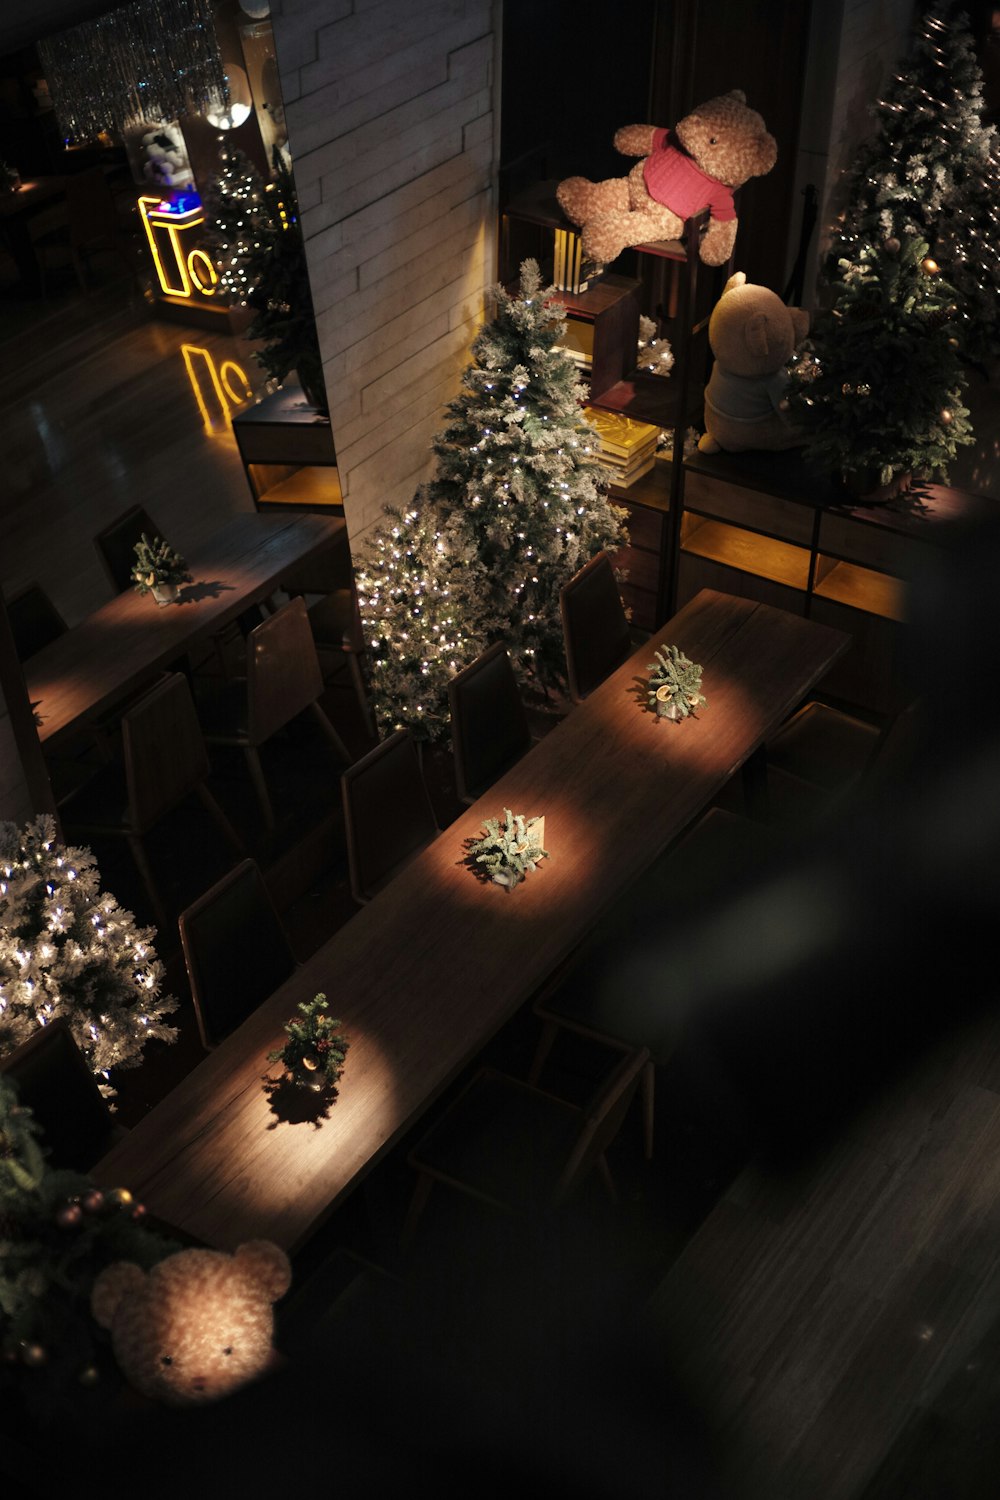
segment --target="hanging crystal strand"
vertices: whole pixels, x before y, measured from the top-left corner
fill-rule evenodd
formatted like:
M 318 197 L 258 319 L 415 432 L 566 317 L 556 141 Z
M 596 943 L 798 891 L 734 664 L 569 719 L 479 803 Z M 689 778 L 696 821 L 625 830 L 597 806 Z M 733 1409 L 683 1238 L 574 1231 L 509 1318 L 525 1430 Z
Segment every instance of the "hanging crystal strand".
M 66 137 L 89 139 L 108 129 L 120 130 L 128 120 L 158 121 L 229 104 L 229 90 L 216 36 L 210 0 L 135 0 L 128 5 L 39 42 L 39 52 L 62 131 Z

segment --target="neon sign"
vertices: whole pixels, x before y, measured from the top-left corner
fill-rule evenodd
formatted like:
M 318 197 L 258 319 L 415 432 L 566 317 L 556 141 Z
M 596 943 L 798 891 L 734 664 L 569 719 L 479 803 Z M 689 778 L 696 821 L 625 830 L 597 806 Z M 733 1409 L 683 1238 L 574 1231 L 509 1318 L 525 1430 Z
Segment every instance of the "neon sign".
M 140 195 L 138 205 L 162 292 L 171 297 L 197 302 L 214 296 L 219 282 L 218 272 L 209 254 L 198 244 L 191 242 L 200 238 L 196 231 L 205 223 L 200 196 L 186 192 L 172 201 L 149 195 Z

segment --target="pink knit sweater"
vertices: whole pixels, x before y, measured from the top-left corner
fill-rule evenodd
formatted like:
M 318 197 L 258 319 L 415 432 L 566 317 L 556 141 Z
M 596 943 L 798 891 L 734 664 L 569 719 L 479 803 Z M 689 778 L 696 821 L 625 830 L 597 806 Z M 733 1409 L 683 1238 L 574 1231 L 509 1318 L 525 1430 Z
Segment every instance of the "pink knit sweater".
M 671 141 L 669 129 L 661 128 L 654 133 L 652 151 L 645 161 L 643 173 L 647 189 L 653 199 L 669 208 L 681 218 L 686 219 L 709 206 L 713 220 L 720 222 L 732 221 L 736 216 L 731 189 L 701 171 L 693 159 L 685 154 Z

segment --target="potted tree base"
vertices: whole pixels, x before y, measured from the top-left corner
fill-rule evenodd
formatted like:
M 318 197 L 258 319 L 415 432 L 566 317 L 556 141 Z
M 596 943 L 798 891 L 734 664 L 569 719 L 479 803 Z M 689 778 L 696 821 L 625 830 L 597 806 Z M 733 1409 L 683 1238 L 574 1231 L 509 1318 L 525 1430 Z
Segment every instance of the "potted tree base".
M 178 599 L 180 583 L 191 581 L 192 577 L 182 556 L 173 549 L 161 537 L 154 537 L 151 541 L 144 533 L 135 545 L 136 560 L 131 573 L 134 589 L 141 594 L 151 592 L 158 605 L 162 607 Z

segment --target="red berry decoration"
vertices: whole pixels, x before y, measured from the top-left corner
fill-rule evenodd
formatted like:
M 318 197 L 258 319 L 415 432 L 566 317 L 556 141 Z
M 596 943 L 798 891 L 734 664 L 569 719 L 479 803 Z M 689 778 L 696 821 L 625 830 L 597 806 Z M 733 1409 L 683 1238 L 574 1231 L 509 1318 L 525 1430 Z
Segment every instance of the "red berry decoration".
M 93 1214 L 100 1212 L 104 1205 L 105 1200 L 104 1195 L 100 1190 L 95 1188 L 87 1192 L 80 1202 L 85 1212 Z
M 136 1203 L 132 1209 L 131 1216 L 133 1220 L 141 1220 L 146 1214 L 146 1209 L 144 1204 L 140 1203 Z
M 56 1215 L 56 1224 L 63 1229 L 69 1229 L 77 1227 L 81 1222 L 83 1215 L 83 1211 L 78 1203 L 72 1202 L 61 1207 Z

